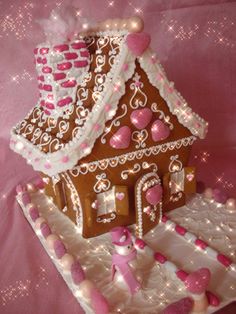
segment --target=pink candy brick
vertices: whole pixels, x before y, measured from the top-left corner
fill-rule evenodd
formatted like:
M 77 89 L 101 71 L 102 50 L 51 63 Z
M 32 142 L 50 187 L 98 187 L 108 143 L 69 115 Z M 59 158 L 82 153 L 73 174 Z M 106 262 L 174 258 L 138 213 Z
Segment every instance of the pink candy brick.
M 86 50 L 80 52 L 81 57 L 87 57 L 85 58 L 89 57 L 89 52 Z
M 76 61 L 74 62 L 74 66 L 79 68 L 82 67 L 86 67 L 88 64 L 87 60 L 83 60 L 85 61 Z
M 72 53 L 69 52 L 64 54 L 65 55 L 65 59 L 68 60 L 70 60 L 78 58 L 78 54 L 76 53 Z
M 44 86 L 43 84 L 43 89 L 46 91 L 52 91 L 52 86 L 47 84 L 45 84 Z
M 52 72 L 52 68 L 47 66 L 42 68 L 42 72 L 48 74 L 46 73 L 51 73 Z
M 205 250 L 208 246 L 208 244 L 202 240 L 198 239 L 195 240 L 195 245 L 199 247 L 203 250 Z
M 58 100 L 57 106 L 62 107 L 72 102 L 73 101 L 71 97 L 67 97 L 65 98 L 64 98 L 59 101 Z
M 53 73 L 54 79 L 55 81 L 60 80 L 66 78 L 66 74 L 64 73 L 55 73 L 54 75 Z
M 34 51 L 34 54 L 38 54 L 38 48 L 36 48 L 32 51 Z
M 46 115 L 51 115 L 51 112 L 49 110 L 45 109 L 44 112 Z M 49 164 L 45 164 L 45 168 L 48 169 L 52 168 L 51 167 L 51 165 Z
M 44 238 L 46 238 L 52 233 L 50 228 L 46 222 L 44 222 L 40 225 L 40 229 L 42 234 Z
M 51 110 L 55 108 L 54 104 L 47 102 L 46 101 L 45 105 L 48 109 L 52 109 Z
M 71 274 L 74 284 L 78 285 L 83 281 L 85 280 L 85 274 L 79 262 L 77 261 L 73 263 L 71 267 Z
M 29 212 L 30 218 L 31 216 L 32 221 L 36 221 L 37 218 L 39 218 L 39 214 L 38 210 L 36 206 L 32 206 L 34 207 L 30 207 Z
M 76 84 L 76 80 L 69 80 L 67 81 L 62 83 L 61 86 L 65 88 L 70 88 L 75 86 Z
M 73 43 L 72 42 L 71 46 L 73 49 L 77 49 L 86 48 L 86 44 L 83 42 L 78 42 L 76 43 L 77 42 Z
M 66 252 L 66 249 L 64 243 L 60 240 L 56 240 L 54 243 L 53 247 L 56 255 L 58 259 L 61 259 L 63 255 L 64 256 Z
M 40 76 L 38 76 L 38 80 L 43 81 L 44 81 L 44 76 L 42 75 Z
M 49 48 L 40 48 L 39 52 L 41 52 L 39 53 L 43 55 L 48 53 L 49 52 Z
M 54 46 L 54 48 L 53 49 L 57 52 L 62 52 L 68 50 L 69 50 L 69 46 L 66 44 L 61 44 L 63 45 L 58 45 Z
M 164 264 L 167 260 L 167 258 L 165 256 L 158 252 L 155 252 L 154 255 L 154 259 L 158 262 L 162 264 Z
M 109 306 L 107 301 L 103 295 L 100 292 L 97 288 L 93 288 L 91 291 L 91 304 L 93 309 L 96 314 L 108 314 L 109 312 Z
M 179 269 L 181 270 L 176 271 L 176 275 L 180 280 L 184 282 L 188 276 L 189 274 L 183 270 Z
M 175 230 L 179 235 L 184 236 L 187 231 L 185 228 L 179 225 L 176 225 Z
M 57 69 L 60 70 L 67 70 L 71 68 L 72 67 L 72 63 L 70 62 L 63 62 L 65 63 L 57 64 Z
M 217 256 L 217 260 L 226 267 L 228 267 L 232 264 L 232 260 L 228 257 L 222 254 L 218 254 Z

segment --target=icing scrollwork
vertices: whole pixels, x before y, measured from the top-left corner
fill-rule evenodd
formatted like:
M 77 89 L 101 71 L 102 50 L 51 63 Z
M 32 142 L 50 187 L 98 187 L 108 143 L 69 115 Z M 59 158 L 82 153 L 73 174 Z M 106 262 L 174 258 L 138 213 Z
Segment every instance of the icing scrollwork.
M 134 131 L 132 134 L 132 140 L 138 143 L 135 146 L 136 149 L 143 148 L 147 147 L 146 146 L 145 140 L 148 138 L 148 133 L 146 129 L 144 129 L 140 131 Z
M 165 120 L 163 121 L 167 124 L 168 124 L 170 129 L 173 130 L 174 126 L 173 125 L 170 121 L 170 117 L 169 115 L 165 115 L 163 111 L 159 109 L 158 110 L 158 105 L 157 103 L 153 103 L 151 106 L 151 110 L 154 112 L 159 114 L 159 119 Z
M 134 92 L 131 98 L 129 103 L 131 108 L 133 109 L 137 109 L 139 107 L 145 107 L 147 103 L 147 97 L 145 93 L 140 89 L 142 89 L 144 85 L 140 80 L 141 76 L 137 73 L 134 74 L 133 80 L 134 82 L 130 84 L 130 89 L 133 90 L 134 90 Z
M 94 186 L 94 188 L 93 188 L 96 193 L 102 193 L 100 192 L 105 191 L 109 190 L 109 189 L 111 185 L 111 183 L 107 178 L 105 173 L 100 173 L 102 174 L 96 175 L 96 180 L 97 180 Z
M 127 106 L 126 104 L 122 104 L 121 108 L 123 112 L 121 112 L 123 113 L 115 118 L 117 119 L 112 120 L 112 121 L 109 126 L 105 128 L 104 132 L 101 138 L 101 143 L 104 144 L 106 143 L 106 137 L 107 135 L 111 130 L 113 126 L 117 127 L 121 125 L 120 119 L 126 115 L 127 113 Z

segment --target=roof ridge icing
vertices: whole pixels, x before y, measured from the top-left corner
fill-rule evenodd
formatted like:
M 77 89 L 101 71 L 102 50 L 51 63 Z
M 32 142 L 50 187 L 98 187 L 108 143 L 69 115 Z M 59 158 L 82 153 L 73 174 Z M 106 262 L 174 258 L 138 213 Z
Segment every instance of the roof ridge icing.
M 92 150 L 97 138 L 104 132 L 105 123 L 110 120 L 115 116 L 120 98 L 124 95 L 126 81 L 131 78 L 135 70 L 135 61 L 138 60 L 141 66 L 146 73 L 151 84 L 159 90 L 160 94 L 166 102 L 172 114 L 176 115 L 179 122 L 190 130 L 193 135 L 204 139 L 207 129 L 207 124 L 204 120 L 194 113 L 180 94 L 175 90 L 173 82 L 169 82 L 163 69 L 152 50 L 149 48 L 138 58 L 133 54 L 126 43 L 126 37 L 125 35 L 119 53 L 116 57 L 114 63 L 107 75 L 103 91 L 100 98 L 96 102 L 79 134 L 58 151 L 49 153 L 45 153 L 21 135 L 15 133 L 16 127 L 12 129 L 11 136 L 10 147 L 16 152 L 22 155 L 35 170 L 43 172 L 47 175 L 52 176 L 73 168 L 78 162 L 82 158 L 88 155 Z M 111 33 L 115 31 L 108 31 Z

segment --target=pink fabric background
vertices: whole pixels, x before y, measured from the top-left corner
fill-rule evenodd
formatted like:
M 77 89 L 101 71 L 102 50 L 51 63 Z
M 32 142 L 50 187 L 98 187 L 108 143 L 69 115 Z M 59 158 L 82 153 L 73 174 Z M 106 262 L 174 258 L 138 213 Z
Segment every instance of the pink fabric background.
M 97 21 L 111 17 L 128 17 L 138 12 L 143 16 L 146 31 L 152 33 L 152 44 L 170 79 L 174 81 L 177 88 L 195 111 L 208 121 L 210 125 L 206 140 L 197 142 L 192 153 L 192 162 L 198 166 L 199 180 L 205 182 L 207 186 L 218 186 L 230 196 L 236 196 L 236 136 L 236 26 L 236 1 L 210 0 L 179 0 L 131 1 L 82 0 L 71 2 L 82 9 L 82 15 Z M 1 122 L 0 135 L 0 202 L 1 206 L 0 235 L 1 251 L 0 266 L 1 271 L 0 282 L 0 313 L 58 313 L 82 313 L 81 309 L 52 264 L 25 220 L 15 201 L 15 185 L 20 182 L 24 182 L 36 175 L 22 158 L 9 150 L 9 136 L 10 128 L 23 118 L 37 100 L 38 94 L 32 52 L 34 47 L 45 39 L 37 23 L 37 19 L 48 17 L 50 11 L 61 3 L 69 3 L 69 1 L 43 0 L 39 1 L 9 0 L 0 2 L 0 57 L 1 62 L 0 75 L 0 94 L 1 98 L 0 111 Z M 231 311 L 227 313 L 235 313 L 236 309 Z

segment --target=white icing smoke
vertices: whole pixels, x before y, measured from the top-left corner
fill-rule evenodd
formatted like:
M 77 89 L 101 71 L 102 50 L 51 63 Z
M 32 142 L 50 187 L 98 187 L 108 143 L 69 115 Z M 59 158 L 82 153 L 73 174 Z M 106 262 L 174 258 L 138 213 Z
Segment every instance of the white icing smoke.
M 79 11 L 78 9 L 72 6 L 68 6 L 63 8 L 52 10 L 49 19 L 44 19 L 38 20 L 39 25 L 41 26 L 45 34 L 47 42 L 51 44 L 57 44 L 65 42 L 75 37 L 75 35 L 84 30 L 91 24 L 84 18 L 80 17 L 78 13 Z

